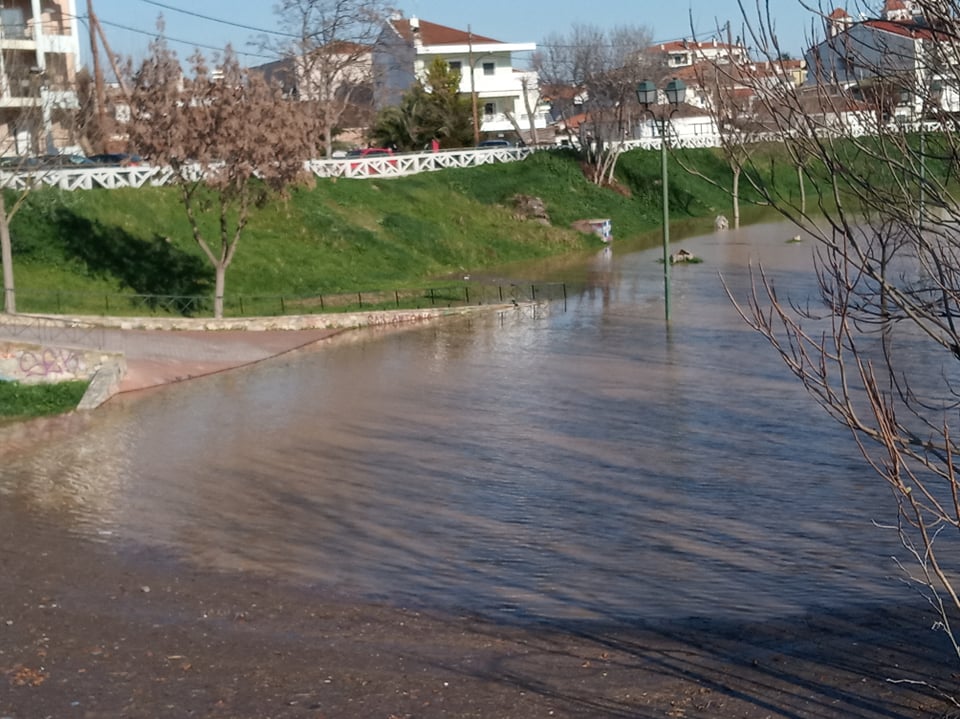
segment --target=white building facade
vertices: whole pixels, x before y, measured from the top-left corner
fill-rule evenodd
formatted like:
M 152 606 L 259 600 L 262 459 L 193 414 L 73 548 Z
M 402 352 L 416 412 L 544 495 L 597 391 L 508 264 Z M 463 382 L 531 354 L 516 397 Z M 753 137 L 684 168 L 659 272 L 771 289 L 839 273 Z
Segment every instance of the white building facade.
M 64 114 L 76 110 L 78 106 L 75 84 L 76 73 L 80 60 L 79 24 L 75 0 L 4 0 L 0 9 L 0 139 L 5 154 L 51 153 L 71 140 L 64 126 Z
M 398 103 L 402 95 L 417 81 L 424 79 L 428 67 L 438 56 L 461 73 L 460 92 L 475 99 L 480 132 L 491 135 L 515 130 L 514 123 L 524 132 L 531 128 L 531 120 L 537 129 L 545 128 L 549 120 L 549 107 L 540 101 L 538 76 L 536 72 L 519 70 L 514 67 L 512 54 L 536 50 L 536 43 L 507 43 L 411 17 L 407 18 L 392 18 L 386 25 L 374 53 L 375 101 L 378 108 Z

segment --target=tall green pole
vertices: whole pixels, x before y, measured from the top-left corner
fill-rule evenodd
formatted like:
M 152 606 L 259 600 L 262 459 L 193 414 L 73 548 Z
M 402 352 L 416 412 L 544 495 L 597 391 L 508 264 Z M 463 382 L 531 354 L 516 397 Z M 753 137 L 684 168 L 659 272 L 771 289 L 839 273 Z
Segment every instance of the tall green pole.
M 920 172 L 919 195 L 919 203 L 918 224 L 921 230 L 923 229 L 924 217 L 925 193 L 925 134 L 923 125 L 921 121 L 920 130 Z
M 669 323 L 671 314 L 670 287 L 669 224 L 669 203 L 668 180 L 667 151 L 667 139 L 666 135 L 667 119 L 661 119 L 661 133 L 662 207 L 663 216 L 662 221 L 663 260 L 664 274 L 665 319 Z

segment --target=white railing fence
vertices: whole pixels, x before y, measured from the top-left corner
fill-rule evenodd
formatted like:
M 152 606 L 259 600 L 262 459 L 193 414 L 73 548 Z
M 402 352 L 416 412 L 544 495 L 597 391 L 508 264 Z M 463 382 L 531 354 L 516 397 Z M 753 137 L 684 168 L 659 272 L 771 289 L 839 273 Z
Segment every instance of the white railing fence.
M 312 160 L 305 163 L 305 168 L 319 178 L 348 178 L 367 179 L 399 177 L 452 168 L 468 168 L 489 164 L 519 161 L 537 151 L 557 149 L 556 147 L 538 147 L 472 148 L 455 150 Z M 168 185 L 175 174 L 170 168 L 150 166 L 131 167 L 80 167 L 18 170 L 12 169 L 0 170 L 0 187 L 20 190 L 42 186 L 54 187 L 68 191 L 76 190 L 132 188 Z M 689 149 L 718 147 L 722 145 L 720 133 L 678 133 L 669 138 L 671 147 Z M 644 137 L 607 144 L 612 151 L 627 151 L 633 149 L 660 150 L 661 137 Z M 934 123 L 892 126 L 880 128 L 878 132 L 937 132 L 945 129 Z M 861 136 L 868 133 L 862 128 L 825 127 L 824 134 L 834 136 Z M 782 133 L 755 133 L 744 139 L 750 142 L 776 142 L 783 140 Z

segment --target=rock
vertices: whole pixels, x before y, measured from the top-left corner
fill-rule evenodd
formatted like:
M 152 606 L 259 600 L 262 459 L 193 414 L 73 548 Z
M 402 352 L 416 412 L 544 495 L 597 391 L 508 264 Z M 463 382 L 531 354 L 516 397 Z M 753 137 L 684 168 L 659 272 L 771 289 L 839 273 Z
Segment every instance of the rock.
M 669 256 L 671 264 L 683 262 L 693 262 L 697 260 L 696 256 L 692 253 L 684 249 L 680 249 L 679 251 Z
M 517 194 L 511 199 L 514 210 L 514 218 L 520 220 L 533 220 L 542 224 L 547 225 L 551 224 L 550 218 L 542 199 L 537 197 L 520 194 Z

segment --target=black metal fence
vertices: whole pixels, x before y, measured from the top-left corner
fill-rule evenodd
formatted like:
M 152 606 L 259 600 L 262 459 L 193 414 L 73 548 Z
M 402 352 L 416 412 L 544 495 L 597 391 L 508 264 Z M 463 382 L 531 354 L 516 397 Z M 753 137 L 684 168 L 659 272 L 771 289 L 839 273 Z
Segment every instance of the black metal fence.
M 567 299 L 567 286 L 562 283 L 540 283 L 499 285 L 467 283 L 460 285 L 414 289 L 377 290 L 306 296 L 269 295 L 227 295 L 224 299 L 224 317 L 249 317 L 380 311 L 394 309 L 412 309 L 475 306 Z M 112 316 L 150 316 L 195 317 L 213 316 L 213 298 L 209 296 L 159 295 L 57 291 L 38 291 L 18 289 L 16 293 L 17 311 L 25 313 Z

